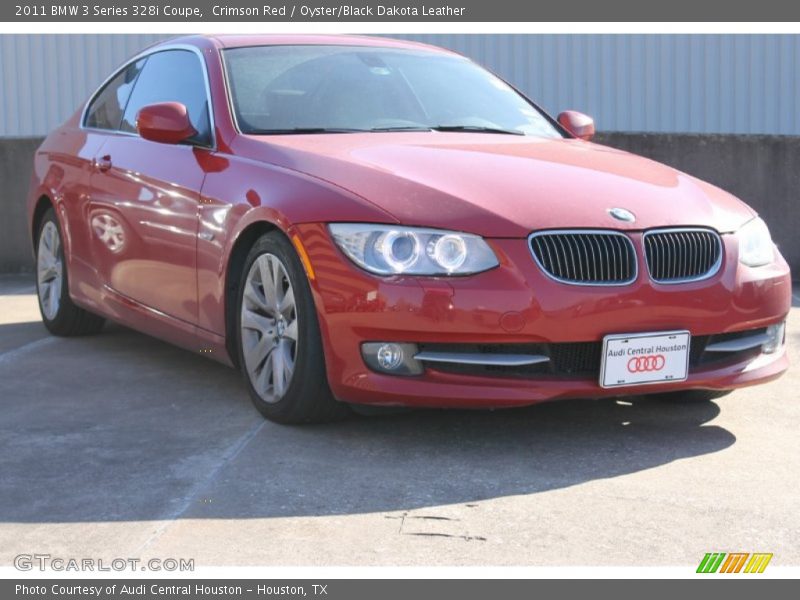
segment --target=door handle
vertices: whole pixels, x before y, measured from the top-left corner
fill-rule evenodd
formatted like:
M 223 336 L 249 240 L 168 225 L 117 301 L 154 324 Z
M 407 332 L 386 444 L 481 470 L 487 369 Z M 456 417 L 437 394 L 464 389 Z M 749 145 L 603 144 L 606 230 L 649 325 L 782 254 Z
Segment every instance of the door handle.
M 101 157 L 94 160 L 94 164 L 95 168 L 101 172 L 105 172 L 112 168 L 113 164 L 110 155 L 105 155 Z

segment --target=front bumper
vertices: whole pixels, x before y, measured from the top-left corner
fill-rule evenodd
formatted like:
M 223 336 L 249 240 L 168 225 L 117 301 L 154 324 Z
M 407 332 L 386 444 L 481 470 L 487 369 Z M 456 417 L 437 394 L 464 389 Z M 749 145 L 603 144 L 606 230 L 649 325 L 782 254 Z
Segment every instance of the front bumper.
M 754 269 L 739 265 L 736 237 L 723 235 L 725 251 L 721 270 L 708 280 L 676 285 L 659 285 L 650 281 L 643 258 L 641 234 L 630 234 L 640 262 L 638 278 L 630 285 L 602 287 L 565 285 L 548 278 L 533 261 L 525 239 L 488 239 L 498 256 L 500 267 L 474 276 L 457 278 L 373 277 L 351 264 L 336 247 L 323 224 L 304 224 L 293 228 L 307 252 L 315 276 L 311 282 L 320 321 L 329 382 L 335 396 L 344 401 L 364 404 L 479 408 L 519 406 L 555 399 L 631 395 L 689 389 L 724 390 L 766 382 L 781 375 L 789 367 L 785 347 L 772 354 L 748 355 L 745 360 L 716 362 L 691 368 L 688 381 L 605 389 L 598 384 L 598 374 L 577 374 L 572 377 L 539 375 L 534 377 L 478 376 L 427 368 L 422 375 L 407 377 L 378 374 L 367 367 L 361 355 L 361 343 L 373 341 L 462 344 L 510 344 L 599 342 L 608 334 L 664 331 L 686 329 L 697 337 L 762 328 L 785 320 L 791 305 L 791 280 L 788 266 L 778 253 L 774 264 Z

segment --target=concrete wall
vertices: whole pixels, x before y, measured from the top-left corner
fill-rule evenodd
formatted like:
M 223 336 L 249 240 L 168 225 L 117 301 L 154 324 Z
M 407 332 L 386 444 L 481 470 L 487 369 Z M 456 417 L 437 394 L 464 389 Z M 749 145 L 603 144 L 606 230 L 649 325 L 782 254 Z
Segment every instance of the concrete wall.
M 25 201 L 32 169 L 32 159 L 34 152 L 41 142 L 42 138 L 0 138 L 0 272 L 15 272 L 33 270 L 33 261 L 30 237 L 27 229 L 26 206 Z
M 746 201 L 760 213 L 770 226 L 773 236 L 792 267 L 796 278 L 800 277 L 800 136 L 763 136 L 602 133 L 596 141 L 653 158 L 720 186 Z M 31 170 L 31 158 L 41 138 L 0 138 L 0 272 L 31 270 L 33 266 L 25 214 L 25 198 Z

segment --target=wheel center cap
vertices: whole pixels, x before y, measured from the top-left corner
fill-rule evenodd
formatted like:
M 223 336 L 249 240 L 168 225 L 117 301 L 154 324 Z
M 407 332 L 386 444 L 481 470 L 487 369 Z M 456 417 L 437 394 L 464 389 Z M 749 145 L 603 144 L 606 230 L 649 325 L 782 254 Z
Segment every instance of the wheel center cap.
M 283 337 L 286 327 L 285 321 L 283 319 L 279 319 L 276 325 L 276 329 L 277 337 Z

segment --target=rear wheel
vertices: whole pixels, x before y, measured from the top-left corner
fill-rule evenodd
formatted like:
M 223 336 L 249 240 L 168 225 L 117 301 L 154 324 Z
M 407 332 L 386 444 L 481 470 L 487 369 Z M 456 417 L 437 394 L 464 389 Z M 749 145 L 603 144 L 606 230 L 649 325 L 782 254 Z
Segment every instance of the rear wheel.
M 288 424 L 332 421 L 348 414 L 347 406 L 335 400 L 328 386 L 318 321 L 309 284 L 302 266 L 290 242 L 277 231 L 258 238 L 246 259 L 239 288 L 238 309 L 239 358 L 254 405 L 269 420 Z
M 75 305 L 69 296 L 68 275 L 60 228 L 53 209 L 51 207 L 44 215 L 39 228 L 36 250 L 37 295 L 42 319 L 46 327 L 52 334 L 60 336 L 77 336 L 93 334 L 100 331 L 104 323 L 103 319 Z
M 732 392 L 732 390 L 687 390 L 683 391 L 670 392 L 650 395 L 650 397 L 666 402 L 679 403 L 696 403 L 709 402 L 726 396 Z

